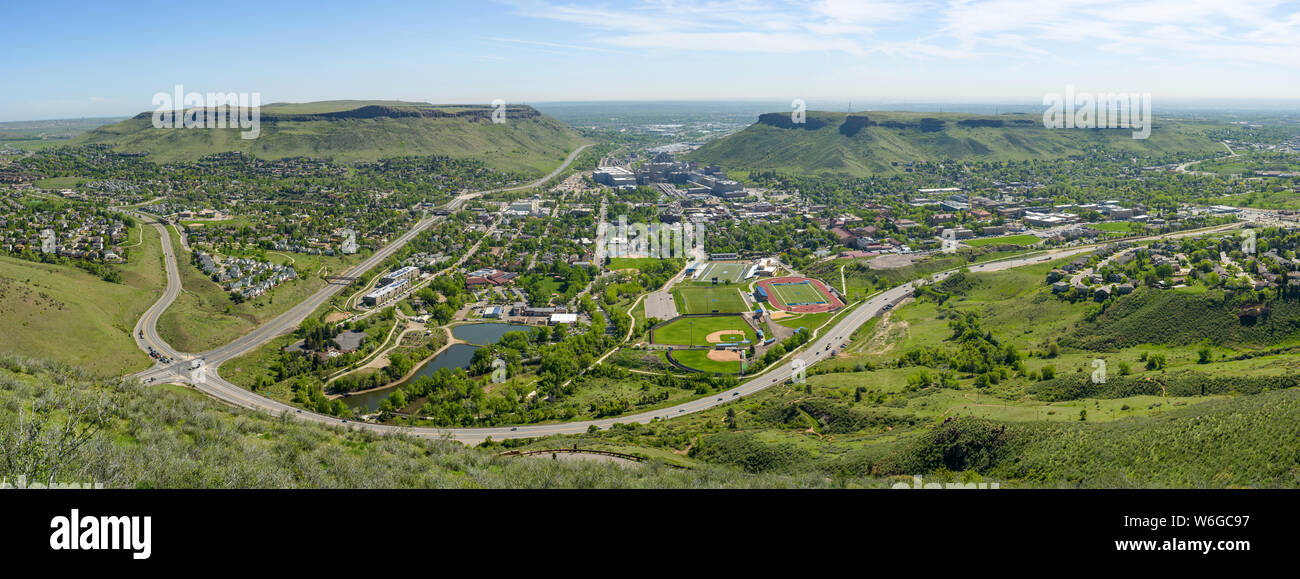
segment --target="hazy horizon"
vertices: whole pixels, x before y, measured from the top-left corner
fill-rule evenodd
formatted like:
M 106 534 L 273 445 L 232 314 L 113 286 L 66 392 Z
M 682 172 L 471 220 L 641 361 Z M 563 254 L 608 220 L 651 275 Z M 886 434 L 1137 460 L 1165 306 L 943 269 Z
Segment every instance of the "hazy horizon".
M 1134 4 L 1114 0 L 1050 8 L 1026 0 L 870 1 L 819 0 L 615 1 L 592 5 L 541 0 L 452 1 L 429 4 L 407 1 L 376 4 L 361 12 L 344 3 L 225 3 L 221 9 L 230 19 L 194 18 L 166 27 L 146 15 L 165 12 L 171 5 L 136 0 L 110 6 L 77 2 L 24 3 L 8 7 L 12 46 L 42 46 L 41 50 L 8 50 L 0 58 L 13 89 L 0 95 L 0 118 L 12 121 L 125 116 L 153 109 L 151 96 L 182 84 L 189 92 L 260 92 L 263 103 L 375 98 L 459 103 L 532 102 L 682 101 L 832 99 L 890 102 L 1041 102 L 1042 94 L 1074 86 L 1080 91 L 1151 93 L 1156 104 L 1189 99 L 1289 100 L 1300 93 L 1300 8 L 1292 3 L 1263 0 L 1223 3 L 1204 0 Z M 240 22 L 240 14 L 257 14 L 255 20 Z

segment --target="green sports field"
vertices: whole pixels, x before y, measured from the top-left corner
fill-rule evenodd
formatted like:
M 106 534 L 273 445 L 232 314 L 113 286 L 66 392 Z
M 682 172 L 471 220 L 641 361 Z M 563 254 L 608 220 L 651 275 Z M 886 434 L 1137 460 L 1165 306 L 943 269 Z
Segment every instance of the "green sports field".
M 742 263 L 716 262 L 710 262 L 705 265 L 703 273 L 696 278 L 697 282 L 711 283 L 715 279 L 720 283 L 726 282 L 737 283 L 741 281 L 745 271 L 750 266 Z
M 739 335 L 734 334 L 722 336 L 718 342 L 710 342 L 707 337 L 716 332 L 730 330 L 744 332 L 744 338 L 752 342 L 756 341 L 756 332 L 739 316 L 711 316 L 709 317 L 682 317 L 664 326 L 654 330 L 653 343 L 662 345 L 695 346 L 710 346 L 716 343 L 723 343 L 741 341 Z
M 708 358 L 709 350 L 677 350 L 672 353 L 673 358 L 678 362 L 687 367 L 706 372 L 733 374 L 740 373 L 740 362 L 734 361 L 716 361 Z
M 778 301 L 782 304 L 788 306 L 806 304 L 826 303 L 827 299 L 819 290 L 807 281 L 795 284 L 774 284 L 770 286 Z
M 695 287 L 686 286 L 677 288 L 673 292 L 674 299 L 680 311 L 687 314 L 730 313 L 746 312 L 750 311 L 741 294 L 741 289 L 737 287 Z
M 1042 240 L 1038 237 L 1031 234 L 1006 236 L 990 237 L 966 240 L 965 243 L 973 247 L 989 245 L 1007 245 L 1030 246 L 1037 244 Z

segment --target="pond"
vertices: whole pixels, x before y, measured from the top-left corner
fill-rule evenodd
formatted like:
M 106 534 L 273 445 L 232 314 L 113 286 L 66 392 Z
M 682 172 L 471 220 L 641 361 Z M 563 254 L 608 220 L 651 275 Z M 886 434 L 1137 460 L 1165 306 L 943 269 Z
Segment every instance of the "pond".
M 507 333 L 513 331 L 529 331 L 529 326 L 501 323 L 480 323 L 456 326 L 452 329 L 454 337 L 474 345 L 487 345 L 496 343 Z
M 452 345 L 419 368 L 407 382 L 431 375 L 443 368 L 469 368 L 474 352 L 482 345 L 494 344 L 510 331 L 527 331 L 527 326 L 500 323 L 483 323 L 457 326 L 452 329 L 454 337 L 469 343 Z M 343 401 L 350 407 L 361 412 L 372 412 L 378 409 L 379 405 L 400 384 L 373 391 L 344 397 Z

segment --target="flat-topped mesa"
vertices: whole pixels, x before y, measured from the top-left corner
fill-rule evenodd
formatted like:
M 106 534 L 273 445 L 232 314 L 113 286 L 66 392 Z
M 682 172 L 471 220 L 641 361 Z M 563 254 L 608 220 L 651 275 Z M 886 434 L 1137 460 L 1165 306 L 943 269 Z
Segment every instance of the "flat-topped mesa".
M 314 113 L 284 113 L 265 108 L 260 109 L 260 121 L 265 122 L 295 122 L 332 121 L 350 119 L 396 118 L 439 118 L 464 119 L 473 122 L 491 122 L 493 113 L 497 111 L 496 107 L 484 105 L 449 105 L 444 107 L 367 105 L 348 110 Z M 505 119 L 533 119 L 542 116 L 537 110 L 528 105 L 505 105 Z M 136 115 L 135 119 L 148 119 L 152 117 L 152 111 Z

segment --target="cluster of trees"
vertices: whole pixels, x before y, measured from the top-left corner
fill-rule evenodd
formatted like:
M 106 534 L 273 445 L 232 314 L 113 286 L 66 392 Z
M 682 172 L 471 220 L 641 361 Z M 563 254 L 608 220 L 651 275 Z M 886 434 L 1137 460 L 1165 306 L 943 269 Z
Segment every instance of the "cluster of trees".
M 1025 375 L 1024 355 L 1011 344 L 1003 344 L 989 331 L 982 328 L 978 314 L 953 310 L 950 314 L 948 325 L 953 332 L 948 341 L 957 345 L 956 349 L 923 346 L 910 350 L 899 357 L 896 363 L 898 367 L 918 366 L 924 368 L 908 381 L 918 387 L 934 385 L 946 387 L 955 386 L 955 372 L 975 374 L 977 387 L 986 387 L 1000 382 L 1014 374 Z M 945 370 L 936 375 L 925 368 Z

